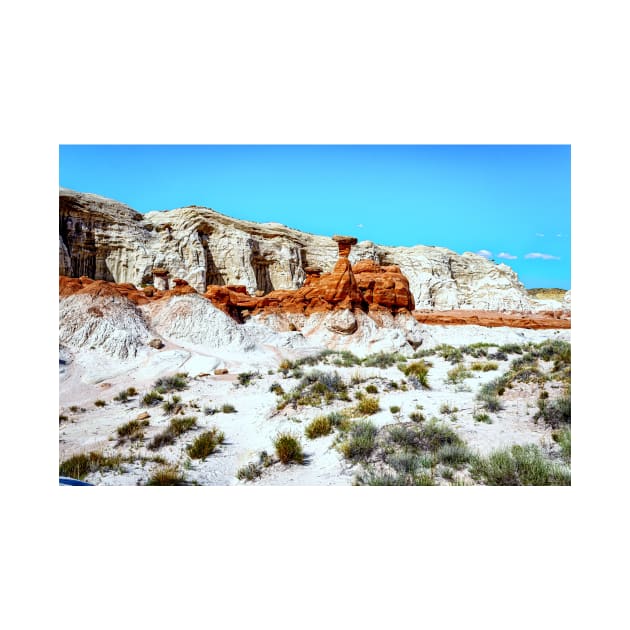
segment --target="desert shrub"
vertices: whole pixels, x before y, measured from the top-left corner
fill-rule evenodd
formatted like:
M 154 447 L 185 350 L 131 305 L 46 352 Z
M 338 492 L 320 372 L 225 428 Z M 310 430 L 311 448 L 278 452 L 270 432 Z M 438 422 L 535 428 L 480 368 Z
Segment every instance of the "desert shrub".
M 64 422 L 68 420 L 68 416 L 63 414 L 60 414 L 59 417 L 59 423 Z
M 164 400 L 162 395 L 156 390 L 152 390 L 144 395 L 141 402 L 142 406 L 154 406 L 158 404 Z
M 354 395 L 355 399 L 361 401 L 359 400 L 363 400 L 365 397 L 365 393 L 361 391 L 357 391 Z
M 188 417 L 176 418 L 171 418 L 168 429 L 177 437 L 178 437 L 184 433 L 191 430 L 197 426 L 197 418 L 192 416 Z
M 375 385 L 371 384 L 365 387 L 366 392 L 370 394 L 376 394 L 378 393 L 378 389 Z
M 430 366 L 423 360 L 418 361 L 403 365 L 398 365 L 399 368 L 409 379 L 414 378 L 420 386 L 425 389 L 430 389 L 430 386 L 428 382 L 428 374 Z
M 229 404 L 223 404 L 221 408 L 221 412 L 226 413 L 236 413 L 237 411 L 235 407 L 233 405 Z
M 357 411 L 360 415 L 372 415 L 380 411 L 380 402 L 378 398 L 373 396 L 366 396 L 360 400 L 356 407 Z
M 515 445 L 508 449 L 503 449 L 493 452 L 487 457 L 475 457 L 472 462 L 471 473 L 474 478 L 482 480 L 487 485 L 505 485 L 509 486 L 528 485 L 534 486 L 551 485 L 570 485 L 570 470 L 565 466 L 557 464 L 545 458 L 542 452 L 536 445 L 531 444 L 525 446 Z
M 59 466 L 59 475 L 70 477 L 82 480 L 90 473 L 108 470 L 120 470 L 122 461 L 121 456 L 107 456 L 99 451 L 93 451 L 76 455 L 62 462 Z
M 361 360 L 350 351 L 344 350 L 337 353 L 337 355 L 333 362 L 334 365 L 341 367 L 350 367 L 361 364 Z
M 246 465 L 238 469 L 236 476 L 239 480 L 245 480 L 252 481 L 255 479 L 261 477 L 262 471 L 259 465 L 253 462 L 251 462 Z
M 260 378 L 259 372 L 244 372 L 238 374 L 238 381 L 241 386 L 245 387 L 249 386 L 254 378 Z
M 354 485 L 381 486 L 431 486 L 435 485 L 432 475 L 426 472 L 414 473 L 398 472 L 394 473 L 384 472 L 379 472 L 370 468 L 361 472 L 355 477 Z
M 498 348 L 498 351 L 507 354 L 522 354 L 522 349 L 520 345 L 515 343 L 510 343 L 502 345 Z
M 121 402 L 123 403 L 128 401 L 129 397 L 127 390 L 122 390 L 124 391 L 119 392 L 119 394 L 113 398 L 114 401 Z
M 173 395 L 170 400 L 164 401 L 162 405 L 162 409 L 166 415 L 170 415 L 175 413 L 181 409 L 180 403 L 181 401 L 181 396 Z
M 499 350 L 494 353 L 488 354 L 488 359 L 494 361 L 507 361 L 508 357 L 506 353 L 502 351 Z
M 467 378 L 471 377 L 472 373 L 462 364 L 459 364 L 447 372 L 447 382 L 454 384 L 463 382 Z
M 571 401 L 570 396 L 564 396 L 557 399 L 551 400 L 544 398 L 539 398 L 537 402 L 539 410 L 535 416 L 536 419 L 542 418 L 546 424 L 556 429 L 562 426 L 571 424 Z
M 498 369 L 498 364 L 495 362 L 490 361 L 486 362 L 473 362 L 470 367 L 474 371 L 493 371 Z
M 400 447 L 407 448 L 415 448 L 419 443 L 417 431 L 409 427 L 400 425 L 390 426 L 388 431 L 389 439 Z
M 464 357 L 462 352 L 460 348 L 456 348 L 447 344 L 442 344 L 434 348 L 435 352 L 444 359 L 448 361 L 453 364 L 462 362 Z
M 406 357 L 398 353 L 391 353 L 382 352 L 374 354 L 368 356 L 363 359 L 363 365 L 367 367 L 375 367 L 383 369 L 391 367 L 397 363 L 406 361 Z
M 489 424 L 493 422 L 491 418 L 488 414 L 484 413 L 476 413 L 473 415 L 473 419 L 477 422 L 487 423 Z
M 396 414 L 400 413 L 400 409 L 401 410 L 399 406 L 390 406 L 390 411 L 392 414 Z
M 552 432 L 552 437 L 559 446 L 563 457 L 569 463 L 571 459 L 571 427 L 564 427 L 561 429 L 557 429 Z
M 397 473 L 406 474 L 415 474 L 418 469 L 422 468 L 422 459 L 416 454 L 408 452 L 397 452 L 391 454 L 386 457 L 386 461 Z
M 136 396 L 138 393 L 135 387 L 128 387 L 126 391 L 128 396 L 131 397 Z
M 177 486 L 188 485 L 182 472 L 178 469 L 176 465 L 162 467 L 156 470 L 146 483 L 147 486 Z
M 465 444 L 461 443 L 456 443 L 454 444 L 447 444 L 439 448 L 436 453 L 436 457 L 439 462 L 443 464 L 447 464 L 456 467 L 460 467 L 469 462 L 473 456 L 471 452 Z
M 213 415 L 218 412 L 217 411 L 216 409 L 209 406 L 205 406 L 204 405 L 203 410 L 204 415 L 208 416 L 209 415 Z
M 69 407 L 69 411 L 75 413 L 79 412 L 79 407 L 75 405 Z
M 457 445 L 463 443 L 457 434 L 448 426 L 433 419 L 431 421 L 421 424 L 418 430 L 417 434 L 420 446 L 424 450 L 434 452 L 446 445 Z
M 150 425 L 148 420 L 132 420 L 122 425 L 117 428 L 117 434 L 120 439 L 127 439 L 134 441 L 144 439 L 144 428 Z
M 184 417 L 180 418 L 171 418 L 169 425 L 164 431 L 156 435 L 147 446 L 151 450 L 155 450 L 174 443 L 176 438 L 188 431 L 196 427 L 197 423 L 196 417 Z
M 483 342 L 479 342 L 477 343 L 471 344 L 461 347 L 461 351 L 465 354 L 470 356 L 474 358 L 479 358 L 488 356 L 488 348 L 494 345 L 489 343 Z
M 94 402 L 94 405 L 97 407 L 102 407 L 106 406 L 106 402 L 103 400 L 99 399 Z
M 318 416 L 311 421 L 305 428 L 305 434 L 307 438 L 312 439 L 330 434 L 333 430 L 333 425 L 329 416 Z
M 399 388 L 398 382 L 391 380 L 386 384 L 386 389 L 389 390 L 398 390 Z
M 304 456 L 301 444 L 298 437 L 288 432 L 280 433 L 274 438 L 273 444 L 277 456 L 281 463 L 286 464 L 293 462 L 300 464 L 304 463 Z
M 277 395 L 281 395 L 285 393 L 284 390 L 279 383 L 275 382 L 270 386 L 270 387 L 269 391 L 276 394 Z
M 188 387 L 188 373 L 178 373 L 172 376 L 160 377 L 154 384 L 154 389 L 161 394 L 168 393 L 175 391 L 182 391 Z
M 271 466 L 274 462 L 273 457 L 269 455 L 266 451 L 261 451 L 259 455 L 259 465 L 265 467 L 265 468 Z
M 375 425 L 368 420 L 354 422 L 349 429 L 348 434 L 348 438 L 339 446 L 342 453 L 347 459 L 356 460 L 369 456 L 375 447 L 375 439 L 378 431 Z
M 225 435 L 217 427 L 213 427 L 206 431 L 205 431 L 196 437 L 194 441 L 189 445 L 187 447 L 187 451 L 190 457 L 194 459 L 199 459 L 203 460 L 214 452 L 219 444 L 223 443 L 225 439 Z
M 409 419 L 414 422 L 419 423 L 424 421 L 425 420 L 425 416 L 419 411 L 414 411 L 409 414 Z
M 500 411 L 503 407 L 501 402 L 498 397 L 490 394 L 486 394 L 482 395 L 478 395 L 477 399 L 482 403 L 485 410 L 492 412 L 496 412 Z
M 451 407 L 449 403 L 442 403 L 440 407 L 439 412 L 446 415 L 455 413 L 460 410 L 456 407 Z

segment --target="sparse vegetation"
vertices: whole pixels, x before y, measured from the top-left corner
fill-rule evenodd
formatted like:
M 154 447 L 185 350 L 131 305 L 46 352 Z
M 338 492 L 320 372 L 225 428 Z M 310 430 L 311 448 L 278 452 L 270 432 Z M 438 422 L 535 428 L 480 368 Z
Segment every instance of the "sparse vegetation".
M 359 415 L 372 415 L 380 411 L 380 402 L 378 398 L 373 396 L 366 396 L 361 399 L 356 406 L 356 410 Z
M 94 402 L 94 405 L 97 407 L 102 407 L 106 406 L 106 401 L 99 399 Z
M 537 402 L 539 410 L 535 416 L 535 420 L 542 418 L 545 423 L 555 429 L 571 424 L 571 401 L 570 396 L 563 396 L 553 400 L 546 398 L 539 398 Z
M 188 387 L 188 373 L 178 373 L 172 376 L 162 377 L 155 382 L 153 387 L 155 391 L 161 394 L 169 393 L 175 391 L 182 391 Z
M 100 451 L 90 451 L 92 452 L 75 455 L 64 461 L 59 466 L 59 475 L 83 480 L 88 474 L 100 471 L 121 470 L 122 456 L 106 456 Z
M 284 408 L 290 403 L 295 409 L 299 406 L 318 406 L 331 403 L 334 399 L 346 400 L 350 400 L 347 392 L 348 387 L 342 378 L 336 371 L 332 372 L 325 372 L 318 370 L 313 370 L 303 376 L 297 386 L 288 393 L 282 395 L 277 407 L 279 410 Z
M 198 435 L 192 443 L 187 447 L 187 451 L 190 457 L 194 459 L 204 459 L 213 453 L 216 449 L 218 445 L 222 444 L 225 440 L 225 435 L 216 427 L 212 427 L 212 428 Z
M 147 486 L 179 486 L 188 485 L 183 474 L 176 465 L 171 465 L 162 467 L 156 470 L 146 483 Z
M 223 404 L 221 408 L 221 412 L 224 413 L 236 413 L 237 411 L 235 407 L 233 405 L 229 404 Z
M 141 402 L 142 406 L 154 406 L 158 404 L 164 400 L 163 396 L 156 390 L 152 390 L 144 395 Z
M 244 372 L 238 374 L 238 381 L 240 386 L 244 387 L 248 387 L 251 383 L 254 378 L 262 378 L 259 372 Z
M 561 429 L 557 429 L 552 432 L 552 438 L 560 447 L 562 456 L 566 461 L 570 463 L 571 459 L 571 427 L 564 427 Z
M 145 438 L 144 429 L 145 427 L 149 426 L 149 421 L 145 419 L 146 420 L 132 420 L 122 425 L 117 428 L 117 434 L 120 442 L 121 442 L 127 439 L 131 441 L 139 441 Z
M 419 388 L 430 389 L 430 386 L 428 382 L 428 374 L 430 366 L 427 362 L 422 360 L 403 365 L 398 365 L 399 369 L 407 376 L 409 380 L 414 379 L 414 386 L 417 382 Z
M 398 363 L 403 363 L 407 360 L 406 357 L 398 353 L 389 353 L 382 352 L 374 354 L 368 356 L 363 359 L 362 364 L 366 367 L 375 367 L 383 369 L 389 368 Z
M 472 374 L 463 364 L 459 364 L 447 372 L 447 382 L 454 384 L 463 382 L 465 378 L 470 378 Z
M 409 419 L 414 422 L 419 423 L 425 421 L 425 416 L 419 411 L 414 411 L 409 414 Z
M 493 371 L 498 369 L 498 363 L 491 361 L 486 362 L 473 362 L 470 367 L 472 371 Z
M 375 425 L 369 420 L 358 421 L 352 424 L 348 432 L 348 436 L 346 440 L 340 444 L 340 449 L 342 453 L 347 459 L 356 460 L 368 457 L 374 448 L 375 444 L 375 439 L 378 431 Z
M 480 422 L 490 424 L 493 422 L 490 416 L 486 413 L 474 413 L 473 418 L 476 422 Z
M 375 385 L 371 384 L 365 387 L 366 392 L 370 394 L 376 394 L 378 393 L 378 389 Z
M 482 481 L 487 485 L 505 485 L 509 486 L 528 485 L 538 486 L 549 485 L 570 485 L 570 470 L 565 466 L 555 463 L 544 457 L 542 451 L 535 445 L 515 445 L 508 449 L 502 449 L 494 452 L 487 457 L 477 457 L 473 459 L 471 470 L 473 477 Z
M 173 395 L 170 400 L 164 401 L 162 405 L 162 409 L 166 415 L 172 415 L 178 413 L 183 408 L 180 404 L 181 400 L 181 397 L 177 395 Z
M 312 439 L 331 434 L 333 430 L 333 425 L 329 416 L 317 416 L 305 427 L 305 434 L 307 438 Z
M 390 412 L 395 415 L 400 413 L 401 408 L 398 406 L 390 406 Z
M 284 432 L 278 434 L 275 438 L 273 443 L 276 454 L 281 463 L 286 464 L 294 462 L 300 464 L 304 463 L 304 456 L 301 444 L 299 438 L 291 433 Z
M 157 450 L 165 446 L 173 444 L 178 436 L 196 427 L 197 423 L 196 417 L 183 417 L 181 418 L 173 418 L 171 419 L 168 427 L 163 431 L 155 436 L 148 445 L 149 450 Z
M 242 467 L 237 470 L 236 477 L 240 480 L 245 480 L 252 481 L 260 477 L 262 473 L 261 466 L 253 462 L 251 462 L 246 465 Z

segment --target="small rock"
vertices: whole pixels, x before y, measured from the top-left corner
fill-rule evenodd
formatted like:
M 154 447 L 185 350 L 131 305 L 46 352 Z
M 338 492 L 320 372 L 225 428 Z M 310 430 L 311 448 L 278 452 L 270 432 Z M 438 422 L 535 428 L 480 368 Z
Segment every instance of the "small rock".
M 150 418 L 150 414 L 149 413 L 145 411 L 138 415 L 135 419 L 138 420 L 142 420 Z
M 160 349 L 165 346 L 164 345 L 163 341 L 159 339 L 155 338 L 148 342 L 148 345 L 156 349 Z
M 218 368 L 214 370 L 214 374 L 217 375 L 221 375 L 228 374 L 228 370 L 224 368 Z

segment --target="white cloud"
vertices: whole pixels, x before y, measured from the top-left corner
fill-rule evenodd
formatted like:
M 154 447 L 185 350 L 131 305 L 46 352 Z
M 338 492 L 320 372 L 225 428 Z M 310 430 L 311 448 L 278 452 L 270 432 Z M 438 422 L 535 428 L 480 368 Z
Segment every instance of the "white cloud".
M 492 258 L 492 252 L 488 250 L 482 249 L 478 251 L 477 254 L 483 257 L 488 259 Z
M 544 233 L 536 233 L 536 236 L 539 237 L 544 237 Z
M 527 259 L 534 259 L 553 260 L 557 260 L 561 259 L 559 257 L 548 254 L 547 254 L 535 252 L 533 253 L 529 253 L 525 255 L 526 260 Z
M 502 252 L 498 254 L 498 258 L 499 258 L 510 260 L 514 260 L 518 258 L 518 257 L 505 252 Z
M 364 228 L 364 225 L 362 224 L 357 224 L 357 226 L 355 227 L 360 228 Z

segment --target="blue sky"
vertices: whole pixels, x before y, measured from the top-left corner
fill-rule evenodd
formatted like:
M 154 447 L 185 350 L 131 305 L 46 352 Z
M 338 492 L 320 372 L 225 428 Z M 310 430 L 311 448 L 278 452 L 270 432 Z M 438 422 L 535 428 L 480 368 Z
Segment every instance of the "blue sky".
M 384 245 L 438 245 L 462 253 L 469 250 L 512 266 L 526 287 L 549 287 L 570 288 L 571 184 L 570 180 L 570 145 L 186 145 L 61 145 L 60 150 L 60 186 L 98 194 L 123 202 L 141 212 L 193 205 L 206 206 L 233 217 L 263 222 L 276 221 L 297 229 L 323 235 L 348 234 Z

